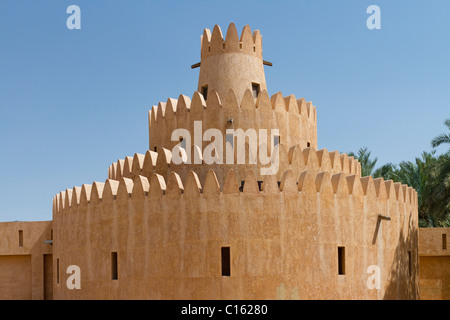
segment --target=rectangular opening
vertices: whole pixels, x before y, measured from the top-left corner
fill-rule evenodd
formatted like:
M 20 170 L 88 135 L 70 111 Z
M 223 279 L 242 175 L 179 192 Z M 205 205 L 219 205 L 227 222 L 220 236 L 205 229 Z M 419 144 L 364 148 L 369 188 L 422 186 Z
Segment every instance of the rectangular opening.
M 260 191 L 264 190 L 263 189 L 263 181 L 257 181 L 259 190 Z
M 53 240 L 53 229 L 51 229 L 50 240 Z
M 19 247 L 23 247 L 23 230 L 19 230 Z
M 221 250 L 222 269 L 222 276 L 230 276 L 231 274 L 231 272 L 230 267 L 231 269 L 230 262 L 230 247 L 222 247 Z
M 280 144 L 280 136 L 276 135 L 274 137 L 274 145 L 273 145 L 274 147 Z
M 411 251 L 408 251 L 408 271 L 410 277 L 412 273 L 412 262 Z
M 52 254 L 44 254 L 43 257 L 43 273 L 44 295 L 44 300 L 52 300 L 53 296 L 53 263 Z
M 204 100 L 207 100 L 208 89 L 208 85 L 205 85 L 207 86 L 203 86 L 201 89 L 201 92 L 204 98 Z
M 231 147 L 234 147 L 234 134 L 231 134 L 227 133 L 226 136 L 226 143 L 230 143 Z
M 184 138 L 180 138 L 179 140 L 180 144 L 180 147 L 186 150 L 186 140 Z
M 257 98 L 260 92 L 260 85 L 256 83 L 252 83 L 252 89 L 254 98 Z
M 345 275 L 345 247 L 338 247 L 338 274 L 341 275 Z
M 57 258 L 56 263 L 56 281 L 58 285 L 60 283 L 59 274 L 60 267 L 59 266 L 59 258 Z
M 442 249 L 445 250 L 447 249 L 447 241 L 446 234 L 442 234 Z
M 308 148 L 312 145 L 311 144 L 310 142 L 307 142 L 307 146 Z
M 118 280 L 118 267 L 117 252 L 111 252 L 111 279 L 114 280 Z

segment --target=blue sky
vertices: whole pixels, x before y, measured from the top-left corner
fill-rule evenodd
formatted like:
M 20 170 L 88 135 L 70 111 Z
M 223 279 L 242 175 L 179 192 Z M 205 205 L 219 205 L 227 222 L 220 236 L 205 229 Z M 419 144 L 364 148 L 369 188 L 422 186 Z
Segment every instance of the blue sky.
M 263 35 L 264 59 L 273 62 L 273 67 L 266 67 L 266 77 L 269 95 L 280 91 L 285 95 L 293 94 L 311 101 L 317 106 L 319 147 L 348 153 L 366 145 L 378 159 L 378 164 L 414 159 L 424 151 L 431 151 L 430 140 L 446 130 L 442 122 L 450 116 L 450 22 L 448 18 L 450 4 L 449 0 L 417 1 L 346 0 L 340 1 L 311 0 L 297 1 L 195 1 L 58 0 L 1 0 L 0 5 L 0 221 L 51 220 L 52 197 L 61 190 L 106 179 L 108 166 L 119 158 L 145 152 L 148 147 L 148 126 L 147 111 L 157 103 L 183 94 L 191 96 L 197 88 L 198 70 L 189 67 L 200 60 L 200 36 L 205 28 L 213 29 L 215 24 L 221 25 L 224 34 L 230 22 L 235 23 L 239 33 L 246 24 Z M 74 4 L 81 8 L 81 30 L 70 30 L 66 28 L 67 7 Z M 366 8 L 373 3 L 381 8 L 381 30 L 368 30 Z

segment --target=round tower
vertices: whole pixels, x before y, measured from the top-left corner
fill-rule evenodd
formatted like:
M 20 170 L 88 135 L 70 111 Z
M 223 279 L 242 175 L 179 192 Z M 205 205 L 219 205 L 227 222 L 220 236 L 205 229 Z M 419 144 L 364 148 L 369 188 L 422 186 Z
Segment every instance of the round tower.
M 201 41 L 201 62 L 196 66 L 200 66 L 200 70 L 198 88 L 198 92 L 202 93 L 207 101 L 208 93 L 214 90 L 224 98 L 229 90 L 232 88 L 239 102 L 248 88 L 253 92 L 255 99 L 261 91 L 267 89 L 266 84 L 264 70 L 264 62 L 262 56 L 262 37 L 258 29 L 252 33 L 248 25 L 244 26 L 240 39 L 235 26 L 232 22 L 229 26 L 225 40 L 223 37 L 220 27 L 216 25 L 213 30 L 212 35 L 209 29 L 205 29 Z

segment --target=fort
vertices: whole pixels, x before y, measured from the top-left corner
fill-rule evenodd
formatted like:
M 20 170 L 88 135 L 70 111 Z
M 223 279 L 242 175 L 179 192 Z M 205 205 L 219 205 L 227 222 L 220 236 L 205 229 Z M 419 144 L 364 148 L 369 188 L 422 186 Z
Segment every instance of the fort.
M 192 68 L 200 67 L 198 88 L 191 97 L 184 95 L 154 105 L 149 112 L 149 149 L 144 153 L 136 153 L 113 162 L 107 169 L 107 180 L 66 189 L 53 197 L 53 220 L 46 222 L 0 223 L 0 231 L 3 241 L 0 247 L 0 281 L 7 284 L 0 289 L 0 299 L 345 299 L 419 299 L 422 284 L 428 298 L 449 298 L 448 253 L 445 249 L 430 250 L 436 243 L 431 239 L 449 232 L 444 229 L 420 242 L 417 192 L 406 185 L 368 176 L 361 178 L 361 163 L 346 154 L 318 148 L 316 106 L 304 99 L 278 92 L 269 96 L 263 67 L 272 64 L 262 59 L 262 34 L 245 25 L 240 36 L 233 23 L 229 25 L 225 38 L 219 26 L 204 30 L 201 41 L 201 61 Z M 211 128 L 221 131 L 222 145 L 229 147 L 236 161 L 235 136 L 227 136 L 227 130 L 267 132 L 267 145 L 258 145 L 255 151 L 246 140 L 245 155 L 256 162 L 204 162 L 202 150 L 215 145 L 208 141 L 194 141 L 192 146 L 172 137 L 174 130 L 183 129 L 194 137 L 194 122 L 201 121 L 201 137 Z M 70 290 L 66 285 L 66 268 L 73 265 L 78 266 L 81 273 L 81 289 Z M 419 278 L 419 262 L 425 261 L 430 271 L 437 259 L 442 269 L 438 280 L 429 272 L 426 279 Z M 270 167 L 259 154 L 267 154 L 278 163 L 278 170 L 272 174 L 262 174 L 260 169 Z M 374 287 L 368 285 L 371 265 L 380 271 L 379 283 Z M 174 150 L 184 153 L 196 161 L 172 162 Z M 17 271 L 29 275 L 17 282 Z M 421 258 L 421 251 L 438 258 Z M 280 135 L 270 134 L 275 128 Z

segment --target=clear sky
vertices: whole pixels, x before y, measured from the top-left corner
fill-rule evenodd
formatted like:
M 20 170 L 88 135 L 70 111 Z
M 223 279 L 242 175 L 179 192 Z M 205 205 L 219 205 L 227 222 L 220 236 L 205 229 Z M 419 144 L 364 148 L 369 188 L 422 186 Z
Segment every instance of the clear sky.
M 197 88 L 198 69 L 191 70 L 190 65 L 200 61 L 200 37 L 206 27 L 212 31 L 215 24 L 220 25 L 224 35 L 230 22 L 234 22 L 239 34 L 246 23 L 263 34 L 264 59 L 272 62 L 274 66 L 265 68 L 269 96 L 280 91 L 286 96 L 290 94 L 312 101 L 317 108 L 319 148 L 349 152 L 367 146 L 378 159 L 378 164 L 414 159 L 424 151 L 431 151 L 430 140 L 446 130 L 442 122 L 450 116 L 450 0 L 390 1 L 375 0 L 219 1 L 39 0 L 0 0 L 0 221 L 51 220 L 52 197 L 61 190 L 106 179 L 108 165 L 120 158 L 146 152 L 148 145 L 148 122 L 147 113 L 151 106 L 183 94 L 191 96 Z M 78 5 L 81 10 L 81 30 L 69 30 L 66 25 L 68 5 Z M 367 9 L 372 4 L 381 8 L 381 30 L 370 30 L 366 27 Z

